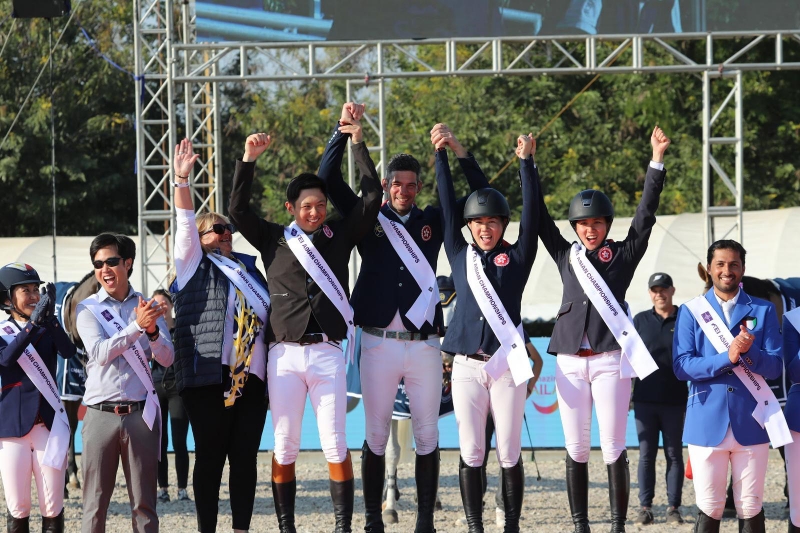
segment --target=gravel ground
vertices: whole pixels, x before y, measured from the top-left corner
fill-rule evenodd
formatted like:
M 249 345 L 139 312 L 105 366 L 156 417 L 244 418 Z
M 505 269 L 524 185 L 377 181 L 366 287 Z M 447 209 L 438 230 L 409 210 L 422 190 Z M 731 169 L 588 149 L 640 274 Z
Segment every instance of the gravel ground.
M 524 455 L 526 474 L 526 491 L 521 530 L 528 532 L 566 532 L 571 530 L 564 472 L 564 451 L 539 451 L 537 458 L 542 478 L 539 482 L 528 452 Z M 328 490 L 327 467 L 320 452 L 303 452 L 299 458 L 296 471 L 298 479 L 297 524 L 299 533 L 329 532 L 333 530 L 332 511 Z M 692 531 L 696 512 L 692 483 L 687 479 L 683 491 L 684 506 L 680 509 L 687 521 L 683 526 L 666 525 L 665 462 L 662 454 L 657 461 L 658 480 L 653 510 L 657 523 L 642 527 L 633 523 L 638 503 L 636 476 L 638 452 L 630 449 L 632 490 L 627 529 L 631 532 L 664 533 Z M 436 514 L 436 528 L 441 533 L 466 531 L 466 527 L 457 523 L 462 514 L 457 472 L 458 455 L 456 451 L 444 451 L 442 455 L 440 496 L 444 509 Z M 766 532 L 784 533 L 787 528 L 784 510 L 782 460 L 777 452 L 771 450 L 765 493 Z M 609 516 L 606 469 L 598 452 L 593 452 L 590 462 L 590 520 L 596 532 L 607 531 Z M 251 532 L 277 531 L 269 483 L 271 454 L 263 453 L 259 455 L 257 494 Z M 175 502 L 174 469 L 171 490 L 173 501 L 159 505 L 161 531 L 172 533 L 197 531 L 193 502 Z M 401 497 L 398 503 L 400 523 L 386 528 L 392 532 L 413 532 L 414 516 L 413 463 L 401 463 L 398 474 Z M 120 468 L 108 518 L 107 532 L 111 533 L 131 531 L 130 512 L 123 474 Z M 485 498 L 487 532 L 502 530 L 494 526 L 494 504 L 493 491 L 497 484 L 497 464 L 493 454 L 489 464 L 489 493 Z M 78 490 L 73 489 L 65 507 L 67 532 L 80 532 L 81 502 Z M 231 531 L 227 469 L 223 478 L 218 531 Z M 356 493 L 354 531 L 363 530 L 363 503 L 358 473 L 360 469 L 359 451 L 353 450 L 356 479 Z M 738 532 L 737 520 L 723 520 L 722 532 Z M 38 509 L 34 503 L 31 531 L 40 531 Z M 0 488 L 0 500 L 6 501 Z

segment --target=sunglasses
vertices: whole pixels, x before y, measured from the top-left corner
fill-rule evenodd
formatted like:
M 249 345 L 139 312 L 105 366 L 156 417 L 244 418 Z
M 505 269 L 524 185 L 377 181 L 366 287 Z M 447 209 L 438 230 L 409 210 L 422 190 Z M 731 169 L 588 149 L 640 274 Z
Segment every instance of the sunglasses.
M 122 261 L 122 257 L 111 257 L 104 260 L 96 260 L 92 262 L 94 269 L 102 269 L 104 264 L 110 267 L 116 267 Z
M 212 232 L 219 235 L 223 235 L 227 229 L 233 235 L 237 230 L 234 224 L 228 224 L 214 223 L 211 229 L 207 230 L 200 234 L 202 236 Z

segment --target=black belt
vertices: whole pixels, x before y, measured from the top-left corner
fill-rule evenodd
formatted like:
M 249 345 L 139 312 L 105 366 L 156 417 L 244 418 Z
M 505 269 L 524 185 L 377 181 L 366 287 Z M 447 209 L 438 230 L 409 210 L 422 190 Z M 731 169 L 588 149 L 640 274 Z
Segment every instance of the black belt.
M 379 328 L 369 327 L 362 327 L 362 332 L 378 337 L 392 339 L 414 341 L 424 341 L 437 336 L 416 332 L 394 331 L 387 331 Z
M 333 339 L 329 339 L 326 334 L 318 333 L 314 333 L 310 334 L 304 334 L 295 342 L 301 345 L 307 345 L 316 344 L 324 342 L 340 342 L 339 340 Z
M 144 409 L 145 401 L 141 401 L 137 402 L 104 402 L 99 404 L 87 405 L 88 408 L 99 410 L 103 412 L 110 412 L 119 415 L 126 415 Z
M 465 356 L 469 359 L 485 362 L 489 361 L 491 357 L 490 355 L 482 354 L 471 354 Z

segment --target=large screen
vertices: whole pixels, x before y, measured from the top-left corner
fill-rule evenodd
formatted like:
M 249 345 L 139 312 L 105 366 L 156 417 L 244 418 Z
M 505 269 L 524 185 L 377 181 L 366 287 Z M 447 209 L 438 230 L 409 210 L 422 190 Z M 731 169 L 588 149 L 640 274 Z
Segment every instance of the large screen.
M 796 0 L 202 0 L 196 6 L 198 39 L 205 42 L 244 41 L 268 42 L 326 40 L 389 40 L 406 39 L 599 34 L 603 35 L 734 31 L 739 32 L 789 30 L 800 28 L 800 1 Z

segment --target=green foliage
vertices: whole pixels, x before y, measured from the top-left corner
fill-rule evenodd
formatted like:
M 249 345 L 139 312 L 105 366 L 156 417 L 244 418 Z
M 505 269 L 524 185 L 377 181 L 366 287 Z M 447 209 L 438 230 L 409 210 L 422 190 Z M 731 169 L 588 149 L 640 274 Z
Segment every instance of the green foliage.
M 131 7 L 125 3 L 83 0 L 73 3 L 76 14 L 54 55 L 54 84 L 53 105 L 55 110 L 57 213 L 59 235 L 89 235 L 108 230 L 136 233 L 136 199 L 134 112 L 134 85 L 131 77 L 111 67 L 88 46 L 78 26 L 80 21 L 97 42 L 97 46 L 118 63 L 133 71 Z M 51 109 L 49 76 L 46 70 L 0 154 L 0 185 L 3 189 L 3 208 L 0 212 L 0 236 L 31 236 L 52 234 L 52 207 L 50 113 Z M 48 21 L 18 19 L 0 60 L 0 136 L 6 134 L 49 54 L 48 42 L 50 27 Z M 65 17 L 52 22 L 54 44 L 67 21 Z M 0 13 L 11 12 L 11 0 L 1 0 Z M 5 34 L 10 30 L 12 21 L 8 20 L 0 30 Z

